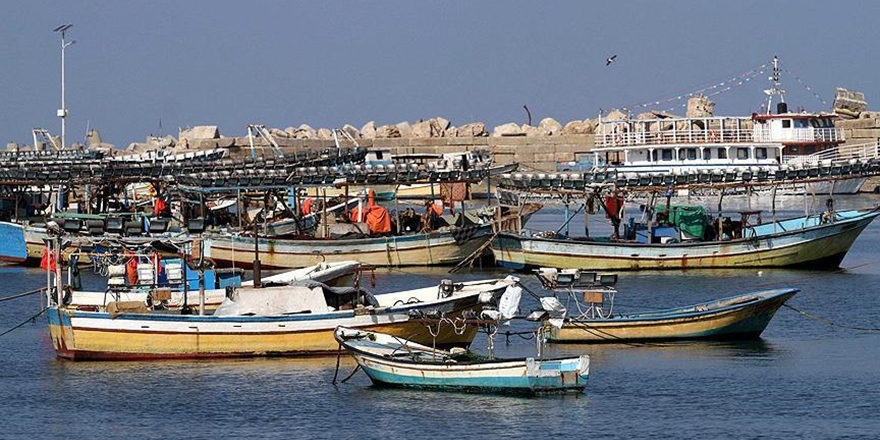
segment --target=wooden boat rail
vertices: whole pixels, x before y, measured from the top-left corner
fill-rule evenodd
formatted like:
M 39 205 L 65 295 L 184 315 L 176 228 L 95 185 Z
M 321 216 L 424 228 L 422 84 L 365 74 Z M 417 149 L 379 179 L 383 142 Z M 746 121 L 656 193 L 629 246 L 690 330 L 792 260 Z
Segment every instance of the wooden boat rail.
M 488 175 L 489 170 L 449 171 L 433 171 L 423 168 L 402 170 L 370 167 L 312 167 L 295 169 L 291 172 L 285 170 L 237 170 L 233 172 L 217 172 L 188 174 L 177 178 L 180 190 L 184 192 L 197 193 L 206 193 L 227 192 L 239 189 L 286 189 L 292 186 L 326 186 L 331 185 L 341 187 L 355 185 L 402 185 L 418 183 L 478 183 Z
M 288 174 L 311 167 L 327 167 L 362 162 L 367 153 L 365 148 L 345 148 L 341 149 L 309 150 L 281 157 L 232 159 L 226 158 L 224 150 L 209 150 L 178 155 L 152 156 L 117 157 L 113 158 L 84 156 L 79 158 L 75 155 L 68 157 L 60 154 L 52 155 L 48 154 L 33 156 L 39 160 L 29 160 L 27 155 L 21 161 L 10 155 L 7 162 L 0 156 L 0 185 L 51 185 L 77 183 L 131 182 L 162 180 L 173 183 L 180 176 L 197 175 L 202 172 L 230 173 L 238 171 L 252 172 L 280 170 Z
M 604 187 L 635 188 L 650 190 L 664 190 L 671 187 L 682 188 L 687 187 L 692 188 L 707 187 L 711 188 L 786 185 L 845 180 L 880 175 L 880 160 L 875 159 L 861 160 L 856 159 L 843 163 L 825 164 L 806 164 L 802 167 L 786 167 L 778 170 L 760 169 L 708 170 L 684 174 L 674 173 L 653 173 L 647 174 L 625 173 L 614 170 L 598 170 L 587 173 L 508 173 L 500 176 L 494 181 L 498 188 L 513 190 L 545 192 L 577 192 Z

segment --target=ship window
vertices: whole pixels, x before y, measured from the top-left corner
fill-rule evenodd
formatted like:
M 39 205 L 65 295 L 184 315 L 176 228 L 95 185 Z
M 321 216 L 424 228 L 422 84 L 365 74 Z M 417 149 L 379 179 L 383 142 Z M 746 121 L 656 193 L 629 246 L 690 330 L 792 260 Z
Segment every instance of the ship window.
M 813 119 L 815 120 L 810 121 L 812 126 L 815 128 L 819 128 L 822 124 L 820 124 L 820 122 L 821 121 Z
M 782 121 L 782 127 L 785 128 L 791 128 L 791 120 L 789 119 L 785 119 L 783 120 Z
M 694 148 L 687 148 L 679 150 L 679 160 L 696 160 L 696 149 Z
M 702 149 L 702 156 L 703 160 L 710 160 L 711 158 L 711 149 L 707 148 L 703 148 L 705 149 Z
M 727 159 L 727 152 L 726 148 L 717 148 L 717 158 L 720 159 Z
M 758 159 L 767 159 L 767 148 L 763 147 L 759 147 L 755 149 L 755 158 Z
M 737 148 L 736 157 L 738 159 L 749 159 L 750 157 L 749 149 L 747 148 Z
M 663 149 L 661 152 L 662 156 L 661 156 L 663 161 L 669 161 L 673 160 L 673 150 L 669 149 Z
M 804 146 L 802 154 L 812 154 L 816 152 L 815 146 L 809 145 L 805 146 Z
M 794 120 L 795 124 L 795 128 L 808 128 L 809 126 L 810 121 L 806 119 L 796 119 Z M 812 121 L 815 125 L 816 120 L 812 120 Z

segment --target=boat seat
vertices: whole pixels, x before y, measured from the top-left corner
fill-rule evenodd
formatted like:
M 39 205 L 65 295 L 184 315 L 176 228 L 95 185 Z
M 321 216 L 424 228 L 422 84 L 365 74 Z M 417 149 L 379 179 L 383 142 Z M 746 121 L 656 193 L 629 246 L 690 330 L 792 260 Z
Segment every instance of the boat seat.
M 610 318 L 611 314 L 610 310 L 613 305 L 613 291 L 605 290 L 584 290 L 582 293 L 582 299 L 587 307 L 582 316 L 592 319 L 603 318 Z M 611 304 L 609 307 L 609 312 L 605 311 L 606 298 Z M 610 298 L 605 297 L 610 294 Z

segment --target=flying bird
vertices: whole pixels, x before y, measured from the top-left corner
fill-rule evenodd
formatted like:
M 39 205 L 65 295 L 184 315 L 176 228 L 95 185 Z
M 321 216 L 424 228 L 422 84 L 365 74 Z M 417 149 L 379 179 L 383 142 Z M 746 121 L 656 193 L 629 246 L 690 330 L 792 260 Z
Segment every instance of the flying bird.
M 608 66 L 612 64 L 615 60 L 617 56 L 616 54 L 606 59 L 606 66 Z

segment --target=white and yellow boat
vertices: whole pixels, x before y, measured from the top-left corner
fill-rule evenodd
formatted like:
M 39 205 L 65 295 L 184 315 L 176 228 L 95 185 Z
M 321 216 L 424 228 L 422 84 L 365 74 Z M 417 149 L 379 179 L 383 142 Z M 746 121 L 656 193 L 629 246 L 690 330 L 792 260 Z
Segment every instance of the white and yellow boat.
M 212 315 L 192 315 L 149 310 L 143 302 L 113 302 L 100 311 L 83 311 L 61 305 L 50 295 L 47 312 L 51 340 L 59 357 L 74 360 L 119 360 L 309 355 L 334 353 L 339 349 L 333 333 L 338 326 L 372 330 L 408 338 L 423 344 L 441 346 L 468 346 L 476 335 L 477 327 L 457 328 L 453 325 L 427 326 L 417 317 L 426 314 L 442 316 L 454 320 L 467 311 L 480 312 L 485 302 L 499 297 L 514 280 L 491 279 L 453 284 L 445 283 L 435 286 L 372 296 L 356 290 L 341 294 L 318 286 L 310 287 L 241 288 Z

